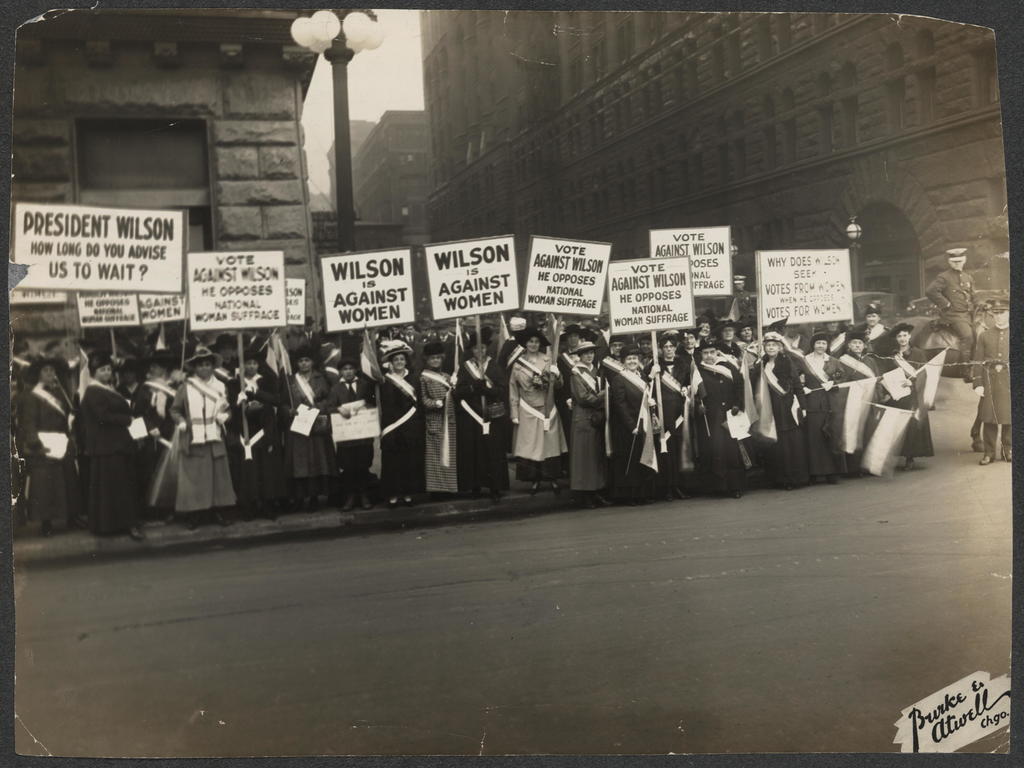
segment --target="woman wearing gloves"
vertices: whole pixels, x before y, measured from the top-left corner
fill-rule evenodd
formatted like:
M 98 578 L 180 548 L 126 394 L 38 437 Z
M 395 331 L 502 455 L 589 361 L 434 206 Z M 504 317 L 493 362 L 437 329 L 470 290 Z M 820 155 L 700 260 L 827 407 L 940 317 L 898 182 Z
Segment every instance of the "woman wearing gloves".
M 224 384 L 213 376 L 214 368 L 220 365 L 220 357 L 203 346 L 198 346 L 186 363 L 192 367 L 193 373 L 176 392 L 171 408 L 171 413 L 179 433 L 180 464 L 177 479 L 177 491 L 175 501 L 175 515 L 186 515 L 190 531 L 198 527 L 200 513 L 213 509 L 215 520 L 222 525 L 228 524 L 221 510 L 234 505 L 236 500 L 224 440 L 224 425 L 231 415 Z

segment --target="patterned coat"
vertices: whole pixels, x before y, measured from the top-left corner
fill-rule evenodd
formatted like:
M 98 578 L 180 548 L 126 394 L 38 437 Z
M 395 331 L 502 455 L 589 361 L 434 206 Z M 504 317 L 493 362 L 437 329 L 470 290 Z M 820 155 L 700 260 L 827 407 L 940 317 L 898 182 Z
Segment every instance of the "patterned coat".
M 423 370 L 420 376 L 420 393 L 424 416 L 425 438 L 425 489 L 429 492 L 457 493 L 457 437 L 455 404 L 449 375 L 442 371 Z

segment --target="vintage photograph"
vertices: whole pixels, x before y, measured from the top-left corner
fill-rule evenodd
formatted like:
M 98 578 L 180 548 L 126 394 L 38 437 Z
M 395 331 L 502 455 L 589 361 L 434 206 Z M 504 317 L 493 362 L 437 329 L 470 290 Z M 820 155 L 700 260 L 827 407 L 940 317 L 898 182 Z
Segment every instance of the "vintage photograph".
M 18 29 L 13 87 L 9 342 L 15 631 L 15 748 L 20 755 L 135 758 L 244 756 L 1009 752 L 1012 562 L 1010 252 L 996 29 L 913 15 L 789 12 L 100 8 L 46 13 Z

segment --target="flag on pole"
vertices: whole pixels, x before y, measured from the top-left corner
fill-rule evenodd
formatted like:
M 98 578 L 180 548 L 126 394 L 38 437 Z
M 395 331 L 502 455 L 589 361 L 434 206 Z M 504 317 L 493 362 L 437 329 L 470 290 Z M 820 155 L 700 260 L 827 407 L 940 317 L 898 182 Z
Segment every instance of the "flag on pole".
M 155 345 L 155 351 L 164 351 L 168 349 L 166 342 L 164 323 L 160 323 L 158 335 Z
M 512 337 L 503 314 L 499 313 L 499 330 L 498 351 L 504 349 L 505 342 L 506 342 Z
M 84 351 L 79 346 L 79 364 L 78 387 L 77 391 L 80 403 L 84 396 L 85 391 L 91 380 L 91 376 L 88 361 L 88 357 Z
M 918 371 L 918 376 L 924 378 L 923 388 L 921 392 L 922 400 L 922 407 L 926 410 L 934 410 L 934 404 L 939 383 L 941 379 L 941 375 L 948 349 L 948 348 L 939 352 Z
M 273 330 L 268 339 L 266 361 L 269 368 L 276 374 L 283 374 L 288 377 L 292 374 L 291 361 L 283 342 L 277 330 Z
M 364 328 L 364 335 L 360 353 L 360 368 L 363 374 L 375 382 L 380 382 L 383 378 L 382 371 L 376 353 L 376 341 L 371 336 L 368 328 Z
M 876 384 L 875 379 L 871 378 L 851 381 L 846 387 L 847 397 L 843 413 L 843 419 L 839 445 L 841 452 L 851 454 L 861 449 L 863 445 L 864 429 L 874 396 Z
M 729 312 L 725 317 L 724 320 L 735 322 L 740 320 L 739 301 L 736 297 L 732 301 Z
M 641 407 L 641 427 L 644 433 L 642 450 L 640 458 L 640 463 L 657 472 L 658 468 L 657 454 L 653 434 L 653 425 L 649 406 L 650 394 L 649 386 L 645 391 L 644 398 Z
M 743 381 L 744 401 L 744 409 L 750 421 L 752 425 L 759 419 L 759 413 L 756 400 L 754 396 L 750 380 L 749 357 L 745 353 L 741 355 L 741 363 L 740 368 Z
M 874 475 L 891 477 L 894 473 L 897 454 L 902 447 L 913 411 L 876 404 L 872 404 L 874 408 L 882 410 L 882 416 L 865 448 L 861 464 L 863 469 Z
M 769 386 L 766 375 L 762 372 L 759 381 L 756 406 L 758 417 L 754 431 L 756 435 L 771 442 L 777 442 L 778 436 L 771 401 Z

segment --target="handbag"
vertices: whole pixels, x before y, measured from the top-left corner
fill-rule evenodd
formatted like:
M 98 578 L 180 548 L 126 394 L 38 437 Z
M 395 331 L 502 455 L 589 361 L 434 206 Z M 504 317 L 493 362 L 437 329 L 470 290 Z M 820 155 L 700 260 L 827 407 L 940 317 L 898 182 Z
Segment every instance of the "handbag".
M 310 435 L 330 435 L 332 434 L 330 421 L 327 415 L 321 414 L 315 418 Z
M 495 402 L 486 404 L 486 417 L 490 420 L 501 418 L 507 415 L 507 410 L 503 402 Z

